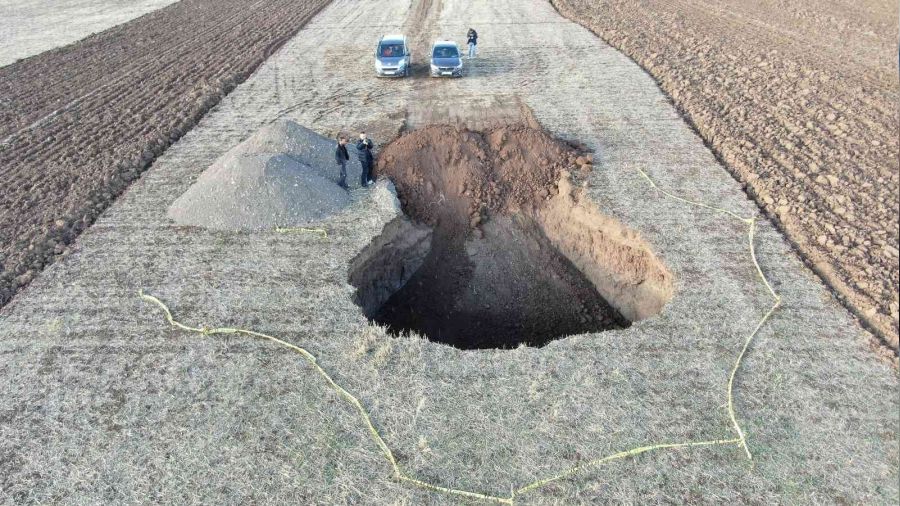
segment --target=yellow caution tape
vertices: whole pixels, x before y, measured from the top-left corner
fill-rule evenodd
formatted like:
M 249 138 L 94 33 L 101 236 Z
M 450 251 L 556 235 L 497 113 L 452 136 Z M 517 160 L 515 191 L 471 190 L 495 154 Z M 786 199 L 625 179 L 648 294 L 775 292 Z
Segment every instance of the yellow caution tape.
M 430 491 L 488 502 L 513 505 L 518 496 L 612 461 L 636 456 L 651 451 L 722 445 L 738 445 L 752 463 L 752 455 L 747 444 L 745 435 L 737 419 L 734 407 L 734 382 L 744 357 L 752 341 L 781 303 L 781 298 L 775 291 L 761 269 L 756 256 L 754 241 L 756 218 L 744 218 L 727 210 L 677 196 L 660 188 L 643 170 L 637 169 L 652 187 L 668 197 L 679 201 L 725 214 L 748 224 L 749 247 L 752 260 L 759 276 L 775 302 L 747 337 L 731 371 L 727 386 L 727 409 L 737 438 L 671 443 L 658 443 L 622 451 L 570 467 L 556 474 L 532 482 L 512 491 L 509 496 L 494 495 L 445 487 L 420 480 L 406 474 L 396 460 L 393 453 L 372 421 L 371 416 L 358 399 L 334 381 L 332 377 L 318 364 L 315 356 L 305 349 L 272 336 L 244 329 L 193 327 L 177 322 L 166 305 L 156 297 L 139 292 L 141 299 L 155 304 L 162 309 L 169 324 L 182 330 L 206 335 L 225 334 L 240 334 L 267 340 L 300 354 L 328 384 L 356 410 L 369 433 L 391 467 L 393 479 Z M 302 232 L 320 233 L 327 239 L 327 232 L 323 229 L 291 228 L 275 228 L 279 233 Z

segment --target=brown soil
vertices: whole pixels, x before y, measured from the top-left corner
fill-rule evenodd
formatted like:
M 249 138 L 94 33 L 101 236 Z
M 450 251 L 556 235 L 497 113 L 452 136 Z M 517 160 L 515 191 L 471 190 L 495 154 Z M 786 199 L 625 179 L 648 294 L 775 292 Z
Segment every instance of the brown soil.
M 220 99 L 242 81 L 325 5 L 328 0 L 261 0 L 251 5 L 239 0 L 185 0 L 66 47 L 31 57 L 0 69 L 0 275 L 0 306 L 52 260 L 170 145 L 191 128 Z
M 898 135 L 897 3 L 891 0 L 863 0 L 859 2 L 748 2 L 737 0 L 626 1 L 552 0 L 562 14 L 588 27 L 612 46 L 624 52 L 651 74 L 721 159 L 786 234 L 814 270 L 836 291 L 846 305 L 896 351 L 898 338 L 900 268 L 898 264 L 898 154 L 900 150 Z
M 377 175 L 390 177 L 397 185 L 399 196 L 408 215 L 433 227 L 451 222 L 462 230 L 474 229 L 489 214 L 512 214 L 541 205 L 549 196 L 556 193 L 556 184 L 564 170 L 576 168 L 576 160 L 580 155 L 574 147 L 552 138 L 541 130 L 522 126 L 494 128 L 481 133 L 451 126 L 432 126 L 408 133 L 382 150 L 376 169 Z
M 631 320 L 648 317 L 660 311 L 672 293 L 671 276 L 636 234 L 580 201 L 568 180 L 570 171 L 590 171 L 589 157 L 538 129 L 522 126 L 498 127 L 481 133 L 450 126 L 432 126 L 407 134 L 385 148 L 377 166 L 378 174 L 393 179 L 405 212 L 422 225 L 394 224 L 354 261 L 349 280 L 359 288 L 357 300 L 370 318 L 391 328 L 393 332 L 416 331 L 434 340 L 462 348 L 511 347 L 522 344 L 539 346 L 566 335 L 626 327 Z

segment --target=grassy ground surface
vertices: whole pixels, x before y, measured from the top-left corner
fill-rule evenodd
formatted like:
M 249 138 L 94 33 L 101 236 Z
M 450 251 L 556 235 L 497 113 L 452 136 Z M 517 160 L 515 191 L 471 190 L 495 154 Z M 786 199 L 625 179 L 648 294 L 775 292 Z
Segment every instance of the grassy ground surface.
M 274 335 L 309 349 L 337 382 L 360 399 L 406 473 L 440 485 L 500 495 L 574 465 L 643 445 L 736 437 L 725 406 L 728 378 L 742 344 L 772 302 L 750 259 L 745 224 L 664 196 L 650 188 L 636 169 L 641 168 L 666 190 L 751 216 L 757 209 L 639 67 L 543 2 L 444 0 L 413 9 L 403 0 L 361 3 L 339 0 L 328 7 L 175 145 L 79 238 L 74 252 L 45 271 L 0 312 L 0 498 L 17 503 L 65 502 L 276 503 L 455 504 L 460 499 L 391 481 L 391 469 L 354 410 L 297 355 L 262 341 L 184 333 L 168 326 L 157 308 L 137 298 L 140 288 L 166 302 L 179 320 L 195 325 L 244 327 Z M 365 127 L 379 142 L 432 104 L 490 103 L 520 100 L 548 130 L 597 150 L 587 192 L 602 210 L 641 232 L 676 277 L 676 294 L 660 315 L 623 330 L 569 337 L 541 348 L 465 352 L 413 336 L 396 338 L 369 324 L 352 301 L 348 264 L 399 212 L 388 185 L 354 193 L 354 205 L 321 224 L 329 235 L 213 232 L 174 226 L 164 217 L 167 208 L 213 160 L 269 121 L 285 116 L 324 133 Z M 803 265 L 772 225 L 761 222 L 757 240 L 760 264 L 785 302 L 752 343 L 735 383 L 735 409 L 754 457 L 753 466 L 736 444 L 651 452 L 590 469 L 518 497 L 520 504 L 623 502 L 861 503 L 894 505 L 898 498 L 897 373 L 871 353 L 867 335 Z M 469 24 L 479 29 L 481 54 L 461 80 L 375 80 L 371 75 L 371 49 L 380 34 L 405 29 L 408 13 L 426 30 L 410 34 L 418 42 L 442 35 L 460 40 Z

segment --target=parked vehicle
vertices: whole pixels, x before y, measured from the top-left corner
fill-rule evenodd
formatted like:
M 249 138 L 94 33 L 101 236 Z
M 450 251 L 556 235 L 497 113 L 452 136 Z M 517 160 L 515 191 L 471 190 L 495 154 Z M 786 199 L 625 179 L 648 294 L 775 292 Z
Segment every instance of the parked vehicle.
M 463 70 L 463 64 L 459 48 L 455 42 L 451 41 L 436 41 L 432 47 L 431 53 L 430 74 L 433 77 L 461 77 Z
M 410 75 L 411 61 L 411 53 L 405 35 L 393 34 L 395 35 L 384 35 L 379 41 L 376 47 L 375 54 L 375 67 L 376 75 L 380 77 L 401 77 Z

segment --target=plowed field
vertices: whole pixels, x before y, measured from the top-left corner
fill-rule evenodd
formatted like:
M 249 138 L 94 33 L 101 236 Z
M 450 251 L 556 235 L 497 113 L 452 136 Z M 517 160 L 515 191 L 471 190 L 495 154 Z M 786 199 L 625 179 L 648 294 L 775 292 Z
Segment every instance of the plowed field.
M 177 0 L 3 0 L 0 5 L 3 14 L 0 18 L 0 66 L 6 66 L 16 61 L 70 44 L 174 3 Z
M 0 277 L 0 306 L 8 301 L 17 288 L 29 283 L 35 273 L 59 255 L 153 160 L 194 125 L 198 119 L 304 25 L 328 1 L 324 0 L 261 0 L 251 4 L 238 0 L 186 0 L 58 51 L 48 52 L 0 69 Z
M 852 2 L 747 2 L 732 0 L 625 1 L 552 0 L 562 14 L 587 27 L 641 65 L 655 79 L 721 159 L 785 233 L 810 266 L 835 290 L 846 306 L 896 350 L 900 315 L 898 249 L 898 202 L 900 179 L 898 124 L 897 3 L 884 0 Z

